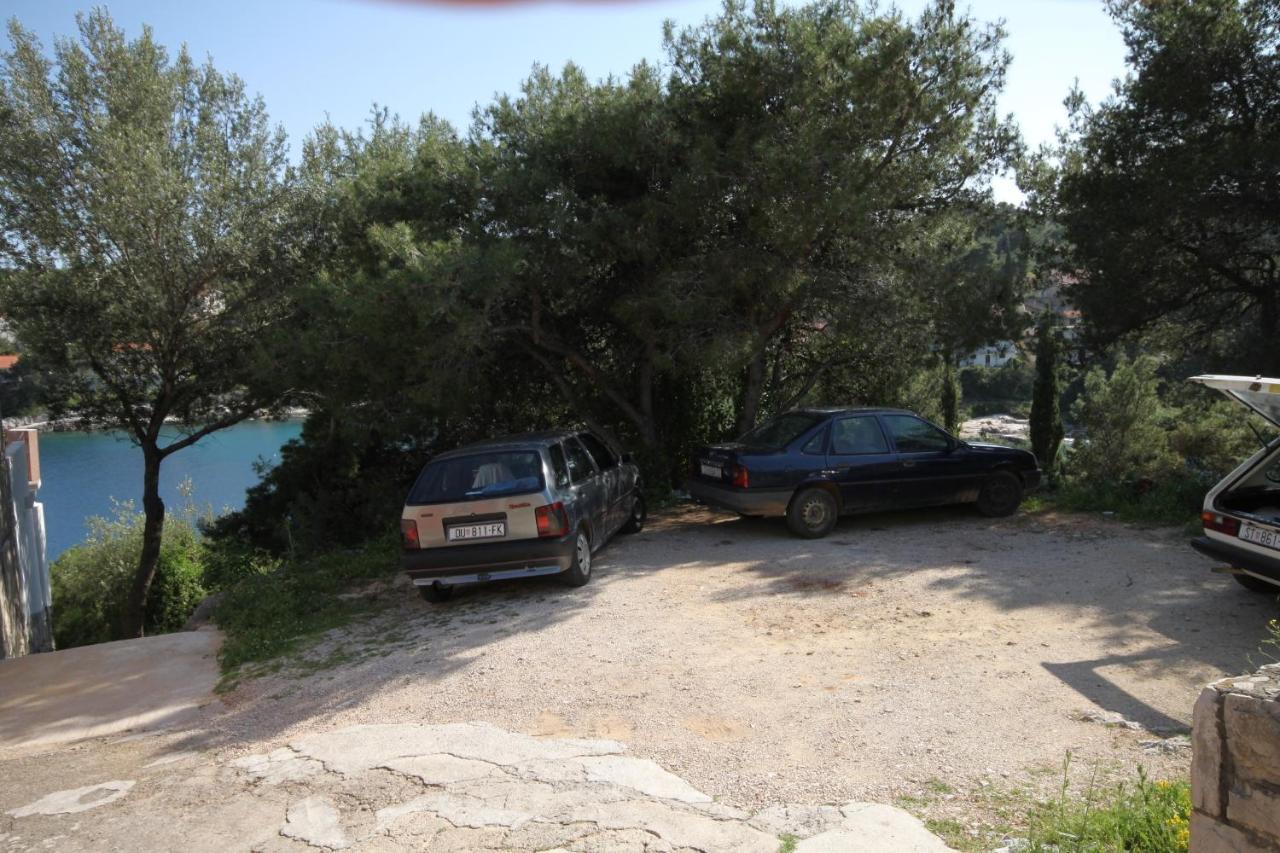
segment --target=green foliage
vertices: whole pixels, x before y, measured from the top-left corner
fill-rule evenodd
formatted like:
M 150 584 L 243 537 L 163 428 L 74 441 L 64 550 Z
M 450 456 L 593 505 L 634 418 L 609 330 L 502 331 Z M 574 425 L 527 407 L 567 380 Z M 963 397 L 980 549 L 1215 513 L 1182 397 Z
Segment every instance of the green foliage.
M 239 396 L 265 346 L 281 337 L 265 333 L 284 317 L 283 293 L 302 254 L 291 238 L 291 195 L 283 133 L 270 127 L 263 103 L 247 95 L 240 79 L 195 63 L 184 49 L 171 58 L 147 28 L 131 42 L 101 9 L 77 17 L 81 39 L 57 41 L 51 62 L 34 36 L 14 20 L 9 25 L 11 50 L 0 55 L 0 219 L 1 299 L 22 351 L 34 355 L 64 383 L 56 405 L 74 398 L 77 416 L 123 428 L 140 443 L 165 416 L 210 423 L 260 401 Z
M 221 518 L 210 527 L 213 537 L 231 547 L 238 542 L 277 553 L 308 554 L 335 547 L 354 547 L 395 525 L 401 505 L 427 454 L 405 443 L 392 446 L 380 432 L 361 428 L 359 421 L 317 411 L 305 420 L 301 436 L 282 447 L 280 462 L 262 473 L 260 482 L 248 490 L 244 508 Z
M 1268 621 L 1267 630 L 1267 636 L 1262 642 L 1260 650 L 1271 662 L 1280 662 L 1280 620 L 1273 619 Z
M 1016 358 L 999 367 L 989 367 L 975 366 L 963 368 L 959 373 L 962 395 L 965 401 L 1001 403 L 1011 401 L 1027 401 L 1031 399 L 1035 372 L 1025 359 Z
M 1174 473 L 1159 481 L 1134 483 L 1095 483 L 1078 476 L 1069 478 L 1060 485 L 1054 496 L 1055 503 L 1059 508 L 1080 511 L 1111 511 L 1119 521 L 1174 525 L 1184 524 L 1195 518 L 1206 492 L 1215 482 L 1189 473 Z
M 145 629 L 144 609 L 160 558 L 164 507 L 158 492 L 162 460 L 212 432 L 243 420 L 284 393 L 275 357 L 294 345 L 290 288 L 323 248 L 308 239 L 311 224 L 300 216 L 283 132 L 270 126 L 262 100 L 248 96 L 240 79 L 194 62 L 184 47 L 172 58 L 146 28 L 132 42 L 101 8 L 78 16 L 79 40 L 59 40 L 48 58 L 34 35 L 13 19 L 9 25 L 10 50 L 0 55 L 0 307 L 23 349 L 49 373 L 51 412 L 69 408 L 84 421 L 121 427 L 142 450 L 144 531 L 134 579 L 125 600 L 125 631 L 135 636 Z M 161 427 L 172 418 L 185 426 L 182 436 L 161 445 Z
M 1083 396 L 1075 403 L 1072 416 L 1085 433 L 1070 458 L 1070 474 L 1074 478 L 1106 488 L 1119 488 L 1143 478 L 1158 479 L 1175 469 L 1177 461 L 1170 450 L 1166 425 L 1169 414 L 1159 396 L 1161 381 L 1157 373 L 1158 362 L 1150 356 L 1140 356 L 1132 361 L 1121 355 L 1109 377 L 1101 367 L 1095 367 L 1086 376 Z
M 1036 357 L 1036 372 L 1030 418 L 1030 436 L 1032 451 L 1039 461 L 1042 469 L 1052 476 L 1057 462 L 1059 446 L 1064 436 L 1060 407 L 1060 391 L 1058 385 L 1058 342 L 1051 315 L 1046 315 L 1037 326 Z
M 202 562 L 202 573 L 203 585 L 211 592 L 226 590 L 248 578 L 272 573 L 280 567 L 280 559 L 263 549 L 253 547 L 241 539 L 229 536 L 206 536 L 203 541 Z
M 240 580 L 227 589 L 215 612 L 215 620 L 226 636 L 218 656 L 224 669 L 229 672 L 245 664 L 263 662 L 300 648 L 327 630 L 340 626 L 368 606 L 360 597 L 344 596 L 356 583 L 387 577 L 398 571 L 400 547 L 397 532 L 358 549 L 335 551 L 303 559 L 282 561 L 271 571 L 263 573 L 256 569 L 242 571 Z
M 1121 520 L 1179 523 L 1187 521 L 1200 508 L 1205 492 L 1258 449 L 1260 437 L 1266 441 L 1274 432 L 1264 427 L 1255 434 L 1249 422 L 1262 422 L 1242 407 L 1197 387 L 1173 386 L 1162 390 L 1154 359 L 1145 356 L 1131 361 L 1121 356 L 1109 378 L 1101 368 L 1095 368 L 1085 377 L 1084 390 L 1073 409 L 1083 433 L 1074 450 L 1063 454 L 1065 479 L 1056 495 L 1057 503 L 1066 509 L 1115 511 Z
M 84 543 L 67 550 L 51 566 L 55 639 L 59 649 L 129 637 L 123 624 L 124 604 L 142 547 L 143 517 L 127 502 L 117 504 L 114 518 L 91 517 L 87 520 L 89 534 Z M 171 518 L 165 529 L 156 576 L 145 604 L 145 629 L 148 634 L 179 631 L 206 591 L 202 562 L 202 545 L 192 515 Z
M 1082 795 L 1068 791 L 1065 773 L 1062 793 L 1055 801 L 1040 805 L 1030 816 L 1029 849 L 1038 853 L 1170 853 L 1186 853 L 1189 843 L 1189 823 L 1191 810 L 1190 787 L 1186 781 L 1150 781 L 1140 769 L 1138 779 L 1100 790 L 1091 783 Z
M 1108 5 L 1126 39 L 1129 69 L 1112 97 L 1093 110 L 1078 91 L 1069 96 L 1072 124 L 1059 149 L 1044 153 L 1035 167 L 1024 171 L 1022 183 L 1032 190 L 1032 206 L 1061 225 L 1064 240 L 1059 261 L 1064 271 L 1079 276 L 1070 297 L 1082 309 L 1096 343 L 1105 344 L 1136 334 L 1176 356 L 1193 355 L 1210 363 L 1214 373 L 1277 375 L 1280 365 L 1280 213 L 1274 176 L 1280 173 L 1280 57 L 1280 4 L 1275 0 L 1179 0 L 1168 2 L 1118 0 Z
M 379 112 L 359 135 L 322 127 L 305 148 L 299 176 L 322 244 L 325 269 L 300 294 L 304 331 L 280 369 L 291 385 L 308 389 L 312 410 L 331 414 L 373 459 L 368 466 L 339 455 L 338 472 L 304 481 L 332 439 L 318 428 L 303 439 L 317 450 L 314 465 L 299 451 L 259 502 L 271 511 L 241 516 L 279 541 L 283 518 L 325 534 L 338 529 L 345 499 L 376 514 L 375 494 L 399 496 L 405 478 L 376 459 L 400 451 L 416 462 L 452 441 L 583 421 L 631 446 L 645 466 L 647 483 L 661 489 L 680 481 L 689 448 L 789 406 L 824 401 L 889 402 L 945 335 L 985 334 L 1016 291 L 1021 246 L 1011 211 L 988 204 L 987 180 L 1016 149 L 1016 133 L 995 109 L 1007 62 L 998 27 L 983 27 L 939 2 L 914 19 L 845 0 L 822 0 L 804 7 L 732 4 L 700 26 L 666 33 L 667 73 L 641 63 L 624 78 L 592 82 L 580 68 L 535 69 L 516 95 L 502 96 L 480 112 L 467 140 L 431 117 L 411 128 Z M 381 492 L 366 478 L 385 475 Z

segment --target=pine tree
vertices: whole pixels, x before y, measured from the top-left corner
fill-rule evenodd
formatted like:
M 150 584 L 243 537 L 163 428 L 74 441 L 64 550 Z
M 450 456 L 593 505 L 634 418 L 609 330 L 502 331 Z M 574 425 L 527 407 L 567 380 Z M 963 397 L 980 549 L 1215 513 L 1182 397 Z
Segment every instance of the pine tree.
M 1058 449 L 1064 435 L 1060 409 L 1060 393 L 1058 385 L 1058 337 L 1052 315 L 1047 313 L 1041 319 L 1037 327 L 1036 356 L 1036 374 L 1030 418 L 1030 436 L 1033 451 L 1046 473 L 1053 471 Z

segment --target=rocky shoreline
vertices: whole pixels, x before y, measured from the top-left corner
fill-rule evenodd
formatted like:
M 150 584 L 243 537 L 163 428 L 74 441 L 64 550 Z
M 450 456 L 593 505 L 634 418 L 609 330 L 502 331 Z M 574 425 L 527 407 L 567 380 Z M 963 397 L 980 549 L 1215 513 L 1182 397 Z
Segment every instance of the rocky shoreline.
M 51 418 L 47 414 L 3 418 L 3 429 L 34 429 L 40 432 L 93 432 L 119 428 L 117 426 L 95 425 L 86 425 L 77 415 L 59 418 Z M 304 419 L 311 413 L 308 409 L 297 407 L 287 407 L 276 413 L 251 417 L 247 421 L 287 421 Z M 176 425 L 181 422 L 171 418 L 165 422 Z

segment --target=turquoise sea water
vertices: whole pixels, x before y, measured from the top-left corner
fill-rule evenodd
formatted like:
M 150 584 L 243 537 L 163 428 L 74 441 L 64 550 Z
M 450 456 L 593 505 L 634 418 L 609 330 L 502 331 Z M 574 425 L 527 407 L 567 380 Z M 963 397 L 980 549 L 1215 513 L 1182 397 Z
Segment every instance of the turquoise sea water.
M 47 549 L 50 560 L 84 539 L 86 517 L 111 515 L 112 499 L 131 500 L 140 511 L 143 467 L 141 451 L 120 432 L 82 432 L 44 433 L 39 437 L 42 487 L 38 498 L 44 505 L 47 535 Z M 279 461 L 279 447 L 300 433 L 301 421 L 254 422 L 240 424 L 213 434 L 165 459 L 161 472 L 161 493 L 169 512 L 180 510 L 186 503 L 177 486 L 188 477 L 195 484 L 191 499 L 199 508 L 210 504 L 217 513 L 242 507 L 246 489 L 258 481 L 253 463 L 260 458 L 273 465 Z

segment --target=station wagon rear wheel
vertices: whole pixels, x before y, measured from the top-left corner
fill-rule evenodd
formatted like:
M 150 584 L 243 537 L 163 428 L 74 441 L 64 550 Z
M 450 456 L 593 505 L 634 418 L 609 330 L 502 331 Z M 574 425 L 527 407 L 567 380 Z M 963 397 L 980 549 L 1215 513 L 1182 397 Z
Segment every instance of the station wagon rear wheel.
M 418 594 L 426 601 L 432 603 L 440 603 L 448 600 L 452 598 L 455 590 L 452 585 L 445 585 L 438 582 L 427 585 L 421 585 L 417 586 Z
M 566 583 L 572 586 L 581 586 L 586 584 L 590 579 L 592 567 L 592 557 L 590 543 L 586 530 L 579 530 L 575 541 L 574 560 L 569 569 L 563 572 L 561 576 Z
M 820 538 L 826 536 L 835 526 L 838 516 L 838 508 L 834 498 L 826 489 L 810 488 L 799 493 L 792 501 L 786 515 L 788 526 L 795 535 L 805 538 Z
M 632 534 L 640 532 L 643 528 L 647 517 L 647 509 L 645 501 L 642 495 L 637 494 L 634 500 L 630 517 L 620 531 L 625 534 Z
M 987 478 L 982 487 L 977 500 L 977 508 L 984 515 L 991 517 L 1002 517 L 1012 515 L 1017 509 L 1022 500 L 1023 494 L 1022 484 L 1016 476 L 1006 471 L 997 471 Z

